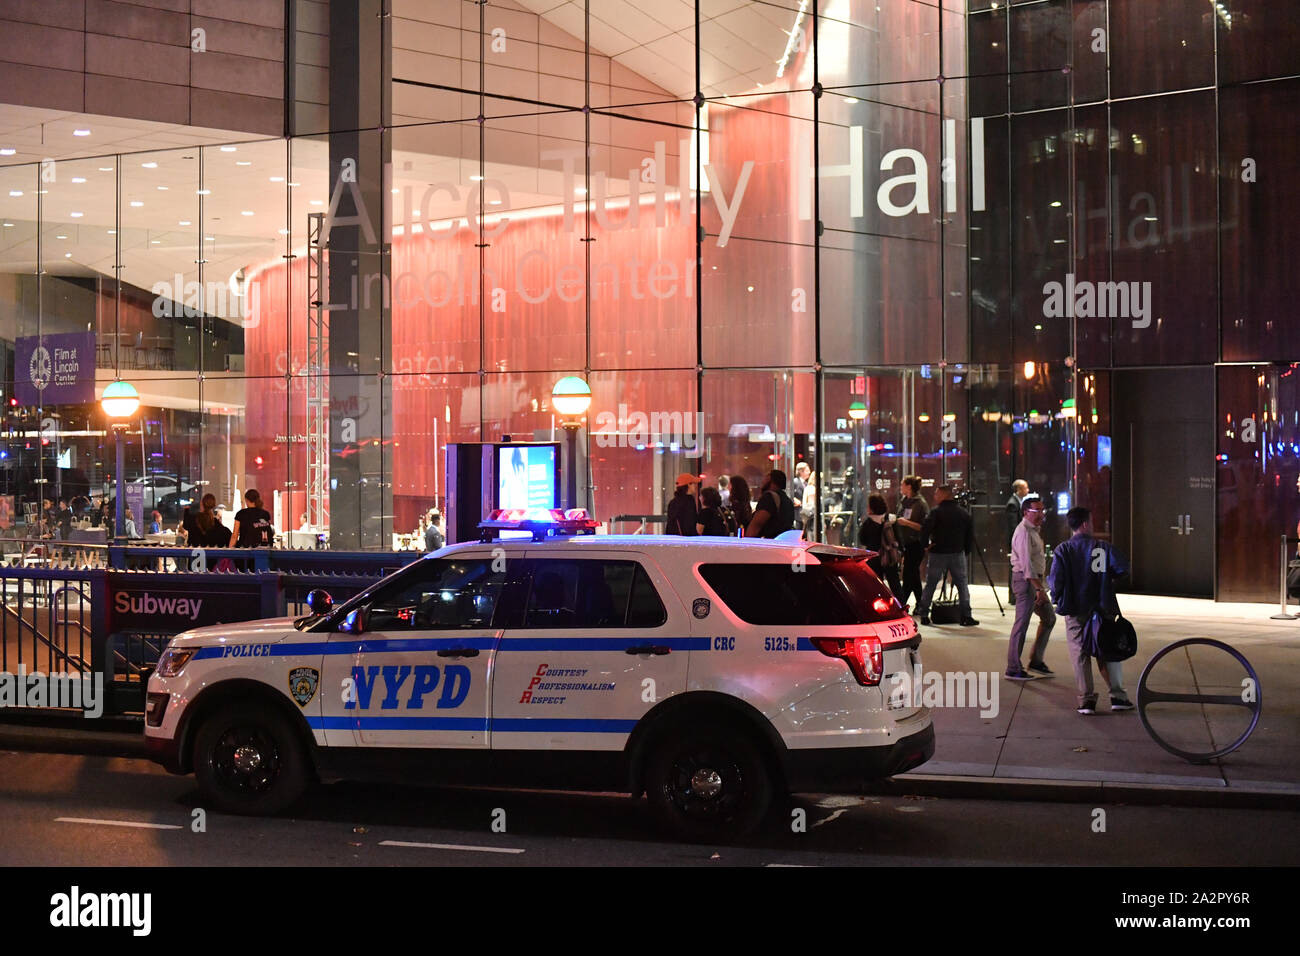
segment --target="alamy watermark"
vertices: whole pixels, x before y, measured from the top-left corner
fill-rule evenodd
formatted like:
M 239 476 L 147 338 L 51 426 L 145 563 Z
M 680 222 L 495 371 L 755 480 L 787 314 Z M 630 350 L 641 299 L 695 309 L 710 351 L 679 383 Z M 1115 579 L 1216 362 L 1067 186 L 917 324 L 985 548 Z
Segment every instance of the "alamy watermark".
M 592 436 L 597 446 L 603 448 L 624 448 L 643 449 L 653 444 L 660 444 L 673 451 L 681 451 L 686 457 L 695 458 L 703 455 L 702 438 L 704 431 L 703 412 L 658 411 L 648 412 L 629 408 L 628 404 L 620 403 L 616 412 L 607 409 L 596 414 Z
M 0 707 L 34 708 L 41 707 L 82 709 L 86 718 L 97 718 L 102 715 L 104 704 L 104 674 L 57 673 L 27 672 L 25 665 L 20 664 L 17 673 L 0 672 Z
M 1115 318 L 1132 319 L 1132 328 L 1141 329 L 1151 325 L 1152 282 L 1095 282 L 1088 280 L 1076 281 L 1074 274 L 1068 273 L 1064 284 L 1054 281 L 1047 282 L 1043 287 L 1044 300 L 1043 315 L 1047 318 Z
M 891 709 L 918 707 L 939 708 L 979 707 L 980 718 L 996 718 L 1000 708 L 1000 674 L 996 672 L 923 671 L 918 663 L 912 670 L 902 670 L 890 676 L 892 686 L 889 691 L 888 702 Z

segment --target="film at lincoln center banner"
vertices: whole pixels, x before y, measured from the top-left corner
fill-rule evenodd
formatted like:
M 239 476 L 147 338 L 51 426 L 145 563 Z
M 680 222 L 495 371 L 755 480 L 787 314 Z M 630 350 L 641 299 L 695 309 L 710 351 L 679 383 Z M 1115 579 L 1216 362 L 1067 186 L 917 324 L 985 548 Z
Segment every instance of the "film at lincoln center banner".
M 15 389 L 18 402 L 25 406 L 90 403 L 95 399 L 95 332 L 77 332 L 17 338 L 15 345 Z

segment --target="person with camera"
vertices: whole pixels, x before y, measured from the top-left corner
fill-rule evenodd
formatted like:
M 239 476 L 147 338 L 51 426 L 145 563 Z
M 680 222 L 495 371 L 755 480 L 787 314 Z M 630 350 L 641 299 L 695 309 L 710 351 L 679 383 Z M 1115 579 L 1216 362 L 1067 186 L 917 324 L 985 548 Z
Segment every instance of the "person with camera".
M 974 546 L 973 518 L 955 499 L 951 485 L 942 485 L 936 491 L 936 505 L 926 518 L 922 533 L 923 540 L 929 542 L 926 586 L 917 609 L 923 625 L 930 625 L 929 610 L 935 589 L 946 573 L 950 574 L 958 592 L 961 627 L 977 626 L 979 622 L 972 617 L 967 576 L 967 559 Z
M 1107 543 L 1093 537 L 1089 509 L 1075 506 L 1065 515 L 1073 536 L 1055 548 L 1048 584 L 1058 613 L 1065 617 L 1067 644 L 1075 678 L 1077 697 L 1077 712 L 1083 716 L 1096 714 L 1097 700 L 1091 669 L 1091 636 L 1088 629 L 1098 626 L 1097 611 L 1119 611 L 1113 585 L 1113 577 L 1127 573 L 1128 567 L 1122 556 Z M 1112 711 L 1132 710 L 1133 706 L 1122 684 L 1122 662 L 1104 662 L 1098 659 L 1097 666 L 1108 686 Z

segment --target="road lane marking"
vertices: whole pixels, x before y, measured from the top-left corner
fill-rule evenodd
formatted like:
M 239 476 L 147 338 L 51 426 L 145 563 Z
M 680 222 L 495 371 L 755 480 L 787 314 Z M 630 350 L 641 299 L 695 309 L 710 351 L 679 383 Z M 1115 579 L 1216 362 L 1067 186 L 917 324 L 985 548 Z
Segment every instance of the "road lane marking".
M 170 825 L 140 822 L 85 818 L 71 818 L 61 817 L 55 819 L 55 822 L 75 823 L 93 825 L 102 825 L 135 828 L 170 830 L 185 829 L 179 825 Z
M 384 846 L 468 851 L 513 854 L 520 854 L 526 851 L 522 848 L 494 847 L 414 842 L 385 840 L 378 844 Z

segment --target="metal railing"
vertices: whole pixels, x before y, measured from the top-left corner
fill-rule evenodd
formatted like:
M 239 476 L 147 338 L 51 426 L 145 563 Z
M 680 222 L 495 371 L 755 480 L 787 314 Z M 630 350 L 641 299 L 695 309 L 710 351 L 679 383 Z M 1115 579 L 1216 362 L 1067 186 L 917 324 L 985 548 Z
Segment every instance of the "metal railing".
M 281 551 L 266 549 L 197 549 L 142 546 L 95 546 L 39 540 L 42 549 L 34 554 L 30 546 L 15 547 L 0 565 L 0 670 L 53 673 L 102 678 L 106 690 L 105 713 L 142 712 L 147 678 L 172 637 L 195 626 L 305 614 L 307 594 L 322 587 L 340 604 L 420 554 Z M 202 618 L 196 603 L 193 615 L 152 612 L 162 598 L 211 599 Z M 33 544 L 10 538 L 5 544 Z

